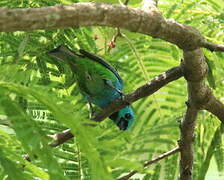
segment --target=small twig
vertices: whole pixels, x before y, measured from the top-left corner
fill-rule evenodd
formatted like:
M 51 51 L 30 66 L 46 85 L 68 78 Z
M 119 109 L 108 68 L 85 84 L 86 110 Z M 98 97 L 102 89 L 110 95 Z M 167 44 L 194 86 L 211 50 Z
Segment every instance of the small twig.
M 202 47 L 206 48 L 213 52 L 213 51 L 217 51 L 224 52 L 224 45 L 210 43 L 210 42 L 205 41 L 205 42 L 202 43 Z
M 125 4 L 127 6 L 129 2 L 129 0 L 127 0 L 124 2 L 124 6 Z
M 119 28 L 115 28 L 117 29 L 117 33 L 113 36 L 111 41 L 109 42 L 108 47 L 109 45 L 108 51 L 109 53 L 111 49 L 116 47 L 116 41 L 118 37 L 122 37 L 123 35 L 121 32 L 120 28 L 118 27 Z M 120 4 L 123 6 L 127 6 L 129 2 L 129 0 L 127 0 L 123 3 L 119 0 Z
M 62 144 L 68 140 L 74 137 L 74 135 L 72 134 L 70 129 L 66 129 L 68 130 L 65 130 L 61 132 L 59 132 L 53 135 L 49 135 L 47 136 L 51 137 L 54 141 L 49 144 L 49 146 L 54 147 L 58 146 Z
M 154 163 L 162 159 L 163 159 L 168 156 L 180 151 L 180 149 L 181 148 L 177 147 L 173 149 L 172 150 L 167 152 L 163 154 L 162 154 L 156 158 L 152 160 L 148 161 L 144 163 L 144 167 L 146 167 L 152 164 L 153 163 Z
M 122 32 L 121 34 L 120 28 L 117 28 L 117 32 L 112 38 L 108 45 L 109 46 L 108 51 L 109 53 L 111 49 L 116 47 L 116 41 L 118 37 L 122 37 Z
M 180 151 L 180 149 L 181 148 L 177 147 L 173 149 L 172 150 L 162 154 L 159 156 L 153 159 L 146 162 L 145 162 L 143 166 L 146 167 L 163 159 L 167 157 Z M 122 177 L 117 179 L 118 180 L 127 180 L 139 171 L 131 171 L 130 173 Z
M 49 143 L 48 145 L 52 147 L 56 147 L 60 145 L 74 137 L 74 135 L 72 134 L 70 129 L 67 129 L 65 130 L 52 135 L 49 135 L 47 136 L 53 139 L 53 142 Z M 25 154 L 24 156 L 23 154 L 23 158 L 28 161 L 31 162 L 31 158 L 30 158 L 29 154 Z M 38 157 L 34 155 L 35 159 L 36 158 Z
M 118 0 L 121 6 L 127 6 L 129 2 L 129 0 L 125 0 L 124 4 L 121 0 Z

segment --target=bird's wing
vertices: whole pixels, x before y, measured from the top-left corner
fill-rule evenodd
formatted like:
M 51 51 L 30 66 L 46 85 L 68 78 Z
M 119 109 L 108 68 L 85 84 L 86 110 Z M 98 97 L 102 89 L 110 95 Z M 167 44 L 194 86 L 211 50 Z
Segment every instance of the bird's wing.
M 86 51 L 82 49 L 79 50 L 81 54 L 78 54 L 70 49 L 66 46 L 64 45 L 60 45 L 60 46 L 48 52 L 48 54 L 57 58 L 63 60 L 69 64 L 74 66 L 74 62 L 72 61 L 68 58 L 69 56 L 77 58 L 82 58 L 87 57 L 88 59 L 98 63 L 102 65 L 112 72 L 117 78 L 120 82 L 122 84 L 123 84 L 123 80 L 122 79 L 118 73 L 111 65 L 101 58 Z
M 48 54 L 56 58 L 65 62 L 70 65 L 72 71 L 80 75 L 76 76 L 78 77 L 79 85 L 84 87 L 79 87 L 84 91 L 85 87 L 87 89 L 85 90 L 86 92 L 88 88 L 87 88 L 86 87 L 90 86 L 91 82 L 91 77 L 94 79 L 98 79 L 99 76 L 104 82 L 104 78 L 107 82 L 110 81 L 112 82 L 109 84 L 113 84 L 114 87 L 120 90 L 121 90 L 123 86 L 123 82 L 120 76 L 116 70 L 109 64 L 101 58 L 94 55 L 84 50 L 80 50 L 80 54 L 76 52 L 73 51 L 66 46 L 65 45 L 61 45 L 55 49 L 51 50 Z M 91 61 L 93 63 L 84 62 L 85 61 Z M 120 82 L 118 83 L 120 84 L 116 84 L 116 81 Z M 106 67 L 107 71 L 104 71 Z M 81 68 L 77 67 L 79 66 L 83 68 Z M 95 65 L 93 64 L 95 61 Z M 90 80 L 88 80 L 89 78 L 90 76 Z M 85 79 L 85 81 L 82 80 Z M 77 59 L 76 61 L 74 60 Z M 117 80 L 114 79 L 116 78 Z
M 112 72 L 117 78 L 121 84 L 123 84 L 123 80 L 122 79 L 118 73 L 111 65 L 101 58 L 86 51 L 82 49 L 80 49 L 80 53 L 89 59 L 94 61 L 102 65 Z

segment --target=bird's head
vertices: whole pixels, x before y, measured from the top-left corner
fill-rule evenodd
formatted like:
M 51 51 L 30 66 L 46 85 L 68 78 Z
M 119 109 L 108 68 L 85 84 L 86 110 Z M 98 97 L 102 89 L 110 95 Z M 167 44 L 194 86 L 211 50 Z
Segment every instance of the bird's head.
M 134 120 L 134 113 L 131 107 L 129 106 L 127 106 L 123 108 L 117 112 L 113 113 L 109 118 L 113 120 L 119 128 L 121 130 L 126 130 L 130 128 L 133 124 Z

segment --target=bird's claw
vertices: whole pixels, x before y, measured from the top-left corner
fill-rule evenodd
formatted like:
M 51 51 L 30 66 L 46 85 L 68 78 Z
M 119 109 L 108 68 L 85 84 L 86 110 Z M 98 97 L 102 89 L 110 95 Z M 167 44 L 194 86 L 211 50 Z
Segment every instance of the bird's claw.
M 125 94 L 123 94 L 122 91 L 120 95 L 122 96 L 120 96 L 122 101 L 128 106 L 131 104 L 127 101 L 126 101 L 124 97 L 125 97 Z
M 97 113 L 95 112 L 97 111 L 91 111 L 89 114 L 89 118 L 91 119 L 95 117 Z

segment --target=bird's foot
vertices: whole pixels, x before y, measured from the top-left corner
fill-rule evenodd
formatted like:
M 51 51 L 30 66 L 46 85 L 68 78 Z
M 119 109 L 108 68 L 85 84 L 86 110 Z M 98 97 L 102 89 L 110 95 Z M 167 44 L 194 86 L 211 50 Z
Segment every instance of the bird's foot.
M 120 97 L 123 102 L 128 106 L 131 104 L 127 101 L 126 101 L 124 97 L 125 97 L 125 94 L 122 93 Z
M 94 116 L 98 113 L 94 110 L 91 110 L 89 114 L 89 119 L 92 119 L 94 117 L 96 117 Z
M 89 109 L 90 111 L 89 115 L 89 119 L 93 118 L 96 113 L 96 111 L 93 106 L 91 102 L 89 100 L 88 104 L 89 102 Z

